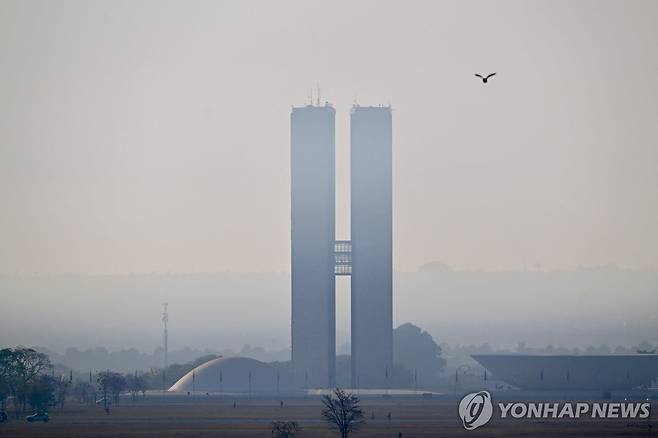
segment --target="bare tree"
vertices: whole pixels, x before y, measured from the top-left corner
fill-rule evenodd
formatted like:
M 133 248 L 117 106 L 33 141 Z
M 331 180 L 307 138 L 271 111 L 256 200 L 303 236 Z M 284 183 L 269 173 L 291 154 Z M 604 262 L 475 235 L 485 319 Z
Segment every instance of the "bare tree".
M 131 394 L 133 401 L 137 400 L 138 394 L 141 392 L 144 396 L 147 388 L 148 390 L 148 384 L 146 375 L 135 372 L 134 374 L 126 374 L 125 379 L 127 388 Z
M 292 438 L 296 436 L 301 430 L 298 423 L 295 421 L 272 421 L 272 434 L 277 438 Z
M 360 401 L 358 397 L 339 388 L 336 388 L 333 393 L 322 397 L 322 402 L 325 407 L 322 411 L 322 415 L 330 426 L 330 427 L 339 431 L 341 438 L 347 438 L 350 433 L 356 433 L 365 422 L 363 412 L 360 406 Z

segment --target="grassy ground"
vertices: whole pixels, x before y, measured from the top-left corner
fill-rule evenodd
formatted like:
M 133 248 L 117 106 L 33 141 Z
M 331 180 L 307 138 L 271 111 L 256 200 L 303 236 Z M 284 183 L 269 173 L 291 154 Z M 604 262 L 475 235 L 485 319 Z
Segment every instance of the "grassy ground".
M 46 437 L 50 438 L 99 437 L 271 437 L 270 424 L 272 420 L 297 420 L 303 429 L 298 437 L 338 437 L 320 418 L 321 405 L 319 399 L 312 398 L 284 400 L 283 409 L 277 399 L 237 399 L 237 407 L 233 408 L 233 399 L 201 396 L 196 397 L 166 397 L 151 396 L 138 402 L 124 401 L 121 406 L 113 406 L 109 415 L 100 407 L 71 403 L 63 409 L 50 410 L 51 422 L 30 424 L 22 420 L 15 420 L 10 412 L 10 421 L 0 425 L 0 437 Z M 491 437 L 593 437 L 658 436 L 658 427 L 652 405 L 652 420 L 623 420 L 619 419 L 597 420 L 514 420 L 494 418 L 490 423 L 474 431 L 465 431 L 457 415 L 458 400 L 407 398 L 378 399 L 373 397 L 362 400 L 367 422 L 356 437 L 398 437 L 401 431 L 403 437 L 446 437 L 450 436 Z M 386 419 L 390 411 L 392 420 Z

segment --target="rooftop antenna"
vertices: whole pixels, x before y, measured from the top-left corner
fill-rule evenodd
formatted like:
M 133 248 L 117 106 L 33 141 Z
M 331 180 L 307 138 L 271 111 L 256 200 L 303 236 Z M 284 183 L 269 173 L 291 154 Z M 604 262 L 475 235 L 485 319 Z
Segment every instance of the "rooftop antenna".
M 168 322 L 168 310 L 167 312 L 168 302 L 162 303 L 163 308 L 162 319 L 164 329 L 163 337 L 164 345 L 164 357 L 163 380 L 163 388 L 166 386 L 165 383 L 166 382 L 165 375 L 168 365 L 168 326 L 167 328 Z

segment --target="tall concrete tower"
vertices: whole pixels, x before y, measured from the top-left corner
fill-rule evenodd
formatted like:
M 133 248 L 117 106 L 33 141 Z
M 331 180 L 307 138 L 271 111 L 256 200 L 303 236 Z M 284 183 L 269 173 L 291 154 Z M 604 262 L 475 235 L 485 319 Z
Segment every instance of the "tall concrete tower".
M 351 315 L 352 383 L 353 388 L 386 388 L 391 377 L 393 362 L 392 339 L 392 124 L 390 107 L 353 107 L 351 118 L 351 241 L 335 241 L 335 111 L 331 106 L 309 106 L 293 108 L 291 116 L 291 205 L 292 209 L 291 250 L 292 286 L 292 356 L 295 385 L 301 387 L 334 387 L 335 380 L 335 275 L 351 275 Z
M 392 119 L 390 107 L 364 107 L 354 106 L 351 115 L 351 239 L 352 243 L 351 316 L 351 365 L 352 387 L 369 387 L 386 388 L 392 373 L 393 359 L 392 334 Z
M 330 106 L 309 106 L 293 108 L 291 115 L 291 251 L 292 319 L 291 326 L 293 371 L 295 384 L 300 387 L 331 387 L 335 385 L 335 287 L 334 264 L 335 220 L 335 109 Z

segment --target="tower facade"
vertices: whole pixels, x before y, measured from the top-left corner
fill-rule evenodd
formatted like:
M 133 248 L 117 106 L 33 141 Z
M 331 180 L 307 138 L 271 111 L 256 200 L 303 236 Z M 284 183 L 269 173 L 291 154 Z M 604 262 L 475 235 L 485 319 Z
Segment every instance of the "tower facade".
M 351 115 L 351 232 L 352 254 L 351 303 L 351 366 L 352 386 L 356 388 L 387 388 L 393 365 L 392 336 L 392 120 L 390 107 L 362 107 L 354 106 Z
M 351 366 L 352 388 L 387 388 L 393 368 L 392 333 L 392 121 L 390 107 L 353 107 L 351 118 L 351 241 L 335 241 L 335 110 L 330 106 L 309 106 L 293 108 L 291 116 L 291 201 L 292 359 L 295 386 L 309 388 L 335 387 L 335 275 L 351 275 Z
M 293 108 L 291 115 L 291 257 L 292 315 L 291 328 L 293 373 L 295 385 L 299 387 L 331 387 L 335 385 L 335 287 L 334 264 L 335 220 L 335 109 L 330 106 L 309 106 Z

